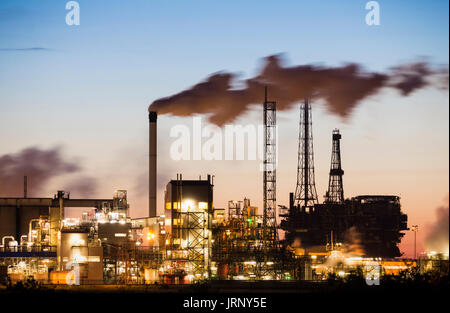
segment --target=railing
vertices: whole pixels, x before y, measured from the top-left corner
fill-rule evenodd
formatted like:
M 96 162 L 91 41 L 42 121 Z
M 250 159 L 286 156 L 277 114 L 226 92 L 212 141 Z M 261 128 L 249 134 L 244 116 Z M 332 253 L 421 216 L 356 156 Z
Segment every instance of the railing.
M 57 247 L 55 246 L 8 246 L 6 247 L 0 247 L 0 253 L 9 253 L 7 254 L 16 253 L 56 253 Z

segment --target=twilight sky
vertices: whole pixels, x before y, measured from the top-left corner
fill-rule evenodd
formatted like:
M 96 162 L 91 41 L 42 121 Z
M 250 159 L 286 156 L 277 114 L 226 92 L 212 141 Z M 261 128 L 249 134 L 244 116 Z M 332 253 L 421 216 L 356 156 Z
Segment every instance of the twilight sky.
M 94 197 L 110 197 L 115 189 L 128 189 L 133 218 L 147 213 L 147 181 L 148 131 L 147 107 L 154 100 L 177 93 L 222 70 L 240 74 L 242 79 L 256 75 L 261 65 L 261 58 L 282 52 L 290 65 L 311 64 L 337 66 L 350 62 L 362 63 L 367 70 L 383 72 L 400 63 L 416 61 L 425 56 L 430 63 L 448 65 L 449 6 L 447 1 L 379 1 L 381 12 L 381 26 L 365 25 L 365 1 L 268 1 L 264 0 L 188 1 L 94 1 L 80 0 L 80 26 L 68 26 L 65 22 L 65 1 L 38 1 L 2 0 L 0 7 L 0 155 L 15 154 L 26 148 L 36 146 L 46 150 L 60 145 L 64 157 L 80 166 L 83 171 L 52 178 L 37 196 L 50 196 L 57 190 L 71 185 L 71 180 L 89 177 L 97 178 L 97 188 L 88 195 Z M 448 204 L 449 174 L 449 113 L 448 90 L 425 88 L 403 98 L 396 90 L 387 89 L 361 102 L 352 115 L 346 120 L 330 115 L 321 103 L 313 103 L 313 125 L 317 190 L 321 199 L 327 187 L 331 147 L 331 132 L 335 127 L 341 129 L 345 196 L 350 197 L 362 194 L 392 194 L 401 196 L 402 206 L 409 218 L 408 226 L 419 224 L 418 251 L 423 251 L 423 238 L 435 218 L 436 207 Z M 262 175 L 257 161 L 172 161 L 168 151 L 174 140 L 168 136 L 172 127 L 181 124 L 191 127 L 193 119 L 160 115 L 158 124 L 159 156 L 158 207 L 162 210 L 164 185 L 179 172 L 187 179 L 209 174 L 215 175 L 215 207 L 226 207 L 228 200 L 249 198 L 262 208 Z M 278 113 L 279 137 L 278 204 L 288 204 L 288 193 L 295 190 L 297 154 L 298 110 Z M 243 125 L 258 125 L 262 119 L 261 109 L 256 107 L 234 122 Z M 408 231 L 400 248 L 409 257 L 412 252 L 412 234 Z M 30 194 L 39 182 L 29 176 Z

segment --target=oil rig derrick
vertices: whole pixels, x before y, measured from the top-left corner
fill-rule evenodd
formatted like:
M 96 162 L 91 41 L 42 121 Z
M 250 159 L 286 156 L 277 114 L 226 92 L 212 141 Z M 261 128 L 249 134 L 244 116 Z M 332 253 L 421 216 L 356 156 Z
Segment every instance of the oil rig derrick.
M 294 198 L 294 207 L 301 211 L 310 211 L 314 209 L 314 205 L 318 203 L 317 193 L 315 184 L 314 163 L 313 141 L 312 128 L 312 120 L 311 107 L 308 99 L 305 99 L 304 103 L 301 103 L 300 108 L 299 136 L 298 151 L 297 181 Z
M 332 133 L 332 153 L 330 170 L 329 175 L 329 179 L 328 190 L 325 195 L 325 203 L 343 204 L 344 200 L 343 179 L 344 170 L 343 172 L 342 168 L 341 163 L 340 140 L 342 137 L 338 129 L 334 129 Z

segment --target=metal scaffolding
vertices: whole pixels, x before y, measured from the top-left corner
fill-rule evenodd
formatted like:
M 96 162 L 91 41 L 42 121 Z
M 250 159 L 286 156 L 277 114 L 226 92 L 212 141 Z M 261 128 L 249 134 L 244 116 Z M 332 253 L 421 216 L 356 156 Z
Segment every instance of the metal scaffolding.
M 343 180 L 343 176 L 344 172 L 342 169 L 341 162 L 340 143 L 341 135 L 338 129 L 334 129 L 332 135 L 332 151 L 331 164 L 329 176 L 329 181 L 328 190 L 325 196 L 325 203 L 336 203 L 340 204 L 344 202 Z
M 210 208 L 200 208 L 197 206 L 188 204 L 188 200 L 184 199 L 183 182 L 180 174 L 175 183 L 176 201 L 172 203 L 171 216 L 172 230 L 170 235 L 166 244 L 166 260 L 165 264 L 166 276 L 181 276 L 185 274 L 192 275 L 196 280 L 208 278 L 210 257 L 210 239 L 209 230 L 210 219 L 209 212 Z
M 314 206 L 318 201 L 317 193 L 315 184 L 314 165 L 313 139 L 312 130 L 312 120 L 311 107 L 307 98 L 300 106 L 299 139 L 298 156 L 297 179 L 294 201 L 294 206 L 301 210 L 309 209 L 307 210 L 313 210 Z
M 264 194 L 263 203 L 264 207 L 263 218 L 263 243 L 264 249 L 270 249 L 277 246 L 277 234 L 276 211 L 276 175 L 277 157 L 276 138 L 277 134 L 276 123 L 276 102 L 267 100 L 267 86 L 265 89 L 264 112 L 264 153 L 263 184 Z

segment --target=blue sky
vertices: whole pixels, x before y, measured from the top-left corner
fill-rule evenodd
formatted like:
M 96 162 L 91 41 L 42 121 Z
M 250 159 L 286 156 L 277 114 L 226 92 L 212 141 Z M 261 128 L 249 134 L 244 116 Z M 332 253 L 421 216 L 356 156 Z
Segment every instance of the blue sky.
M 147 106 L 156 99 L 176 93 L 221 70 L 239 73 L 244 77 L 254 75 L 261 64 L 261 57 L 283 52 L 291 64 L 320 63 L 335 66 L 347 62 L 357 62 L 374 71 L 383 71 L 394 65 L 424 57 L 437 64 L 448 64 L 449 44 L 449 1 L 378 1 L 381 9 L 381 25 L 369 27 L 365 23 L 365 1 L 273 1 L 259 0 L 195 1 L 80 1 L 80 26 L 68 26 L 65 22 L 65 1 L 39 1 L 1 0 L 0 5 L 0 150 L 0 155 L 16 152 L 28 146 L 50 147 L 63 144 L 67 155 L 79 158 L 88 172 L 105 179 L 99 196 L 109 196 L 115 188 L 129 189 L 137 212 L 145 212 L 145 197 L 133 189 L 139 177 L 146 173 L 147 139 Z M 363 102 L 348 122 L 329 115 L 320 106 L 313 112 L 318 192 L 324 194 L 329 164 L 330 134 L 335 127 L 341 128 L 343 137 L 346 192 L 348 196 L 364 193 L 399 193 L 412 223 L 426 223 L 433 219 L 433 209 L 439 205 L 448 193 L 448 92 L 425 89 L 404 99 L 392 91 Z M 173 178 L 178 171 L 196 177 L 209 171 L 216 175 L 216 202 L 218 207 L 225 206 L 227 200 L 249 196 L 260 206 L 261 182 L 251 177 L 258 171 L 243 172 L 240 184 L 230 187 L 228 175 L 229 164 L 203 163 L 176 164 L 161 157 L 159 163 L 164 179 Z M 295 142 L 297 125 L 296 111 L 280 113 L 280 119 L 285 121 L 280 147 L 284 153 L 286 168 L 280 168 L 279 201 L 286 203 L 288 194 L 295 186 L 296 146 L 289 143 Z M 192 123 L 189 119 L 161 117 L 159 125 L 160 155 L 167 155 L 169 128 L 176 123 Z M 250 112 L 238 120 L 243 123 L 259 122 L 260 112 Z M 424 192 L 431 202 L 417 195 L 416 186 L 424 181 L 429 187 Z M 233 166 L 248 168 L 244 163 Z M 423 142 L 422 147 L 417 147 L 417 141 Z M 162 186 L 159 191 L 159 200 L 163 191 Z M 429 210 L 420 209 L 429 204 Z

